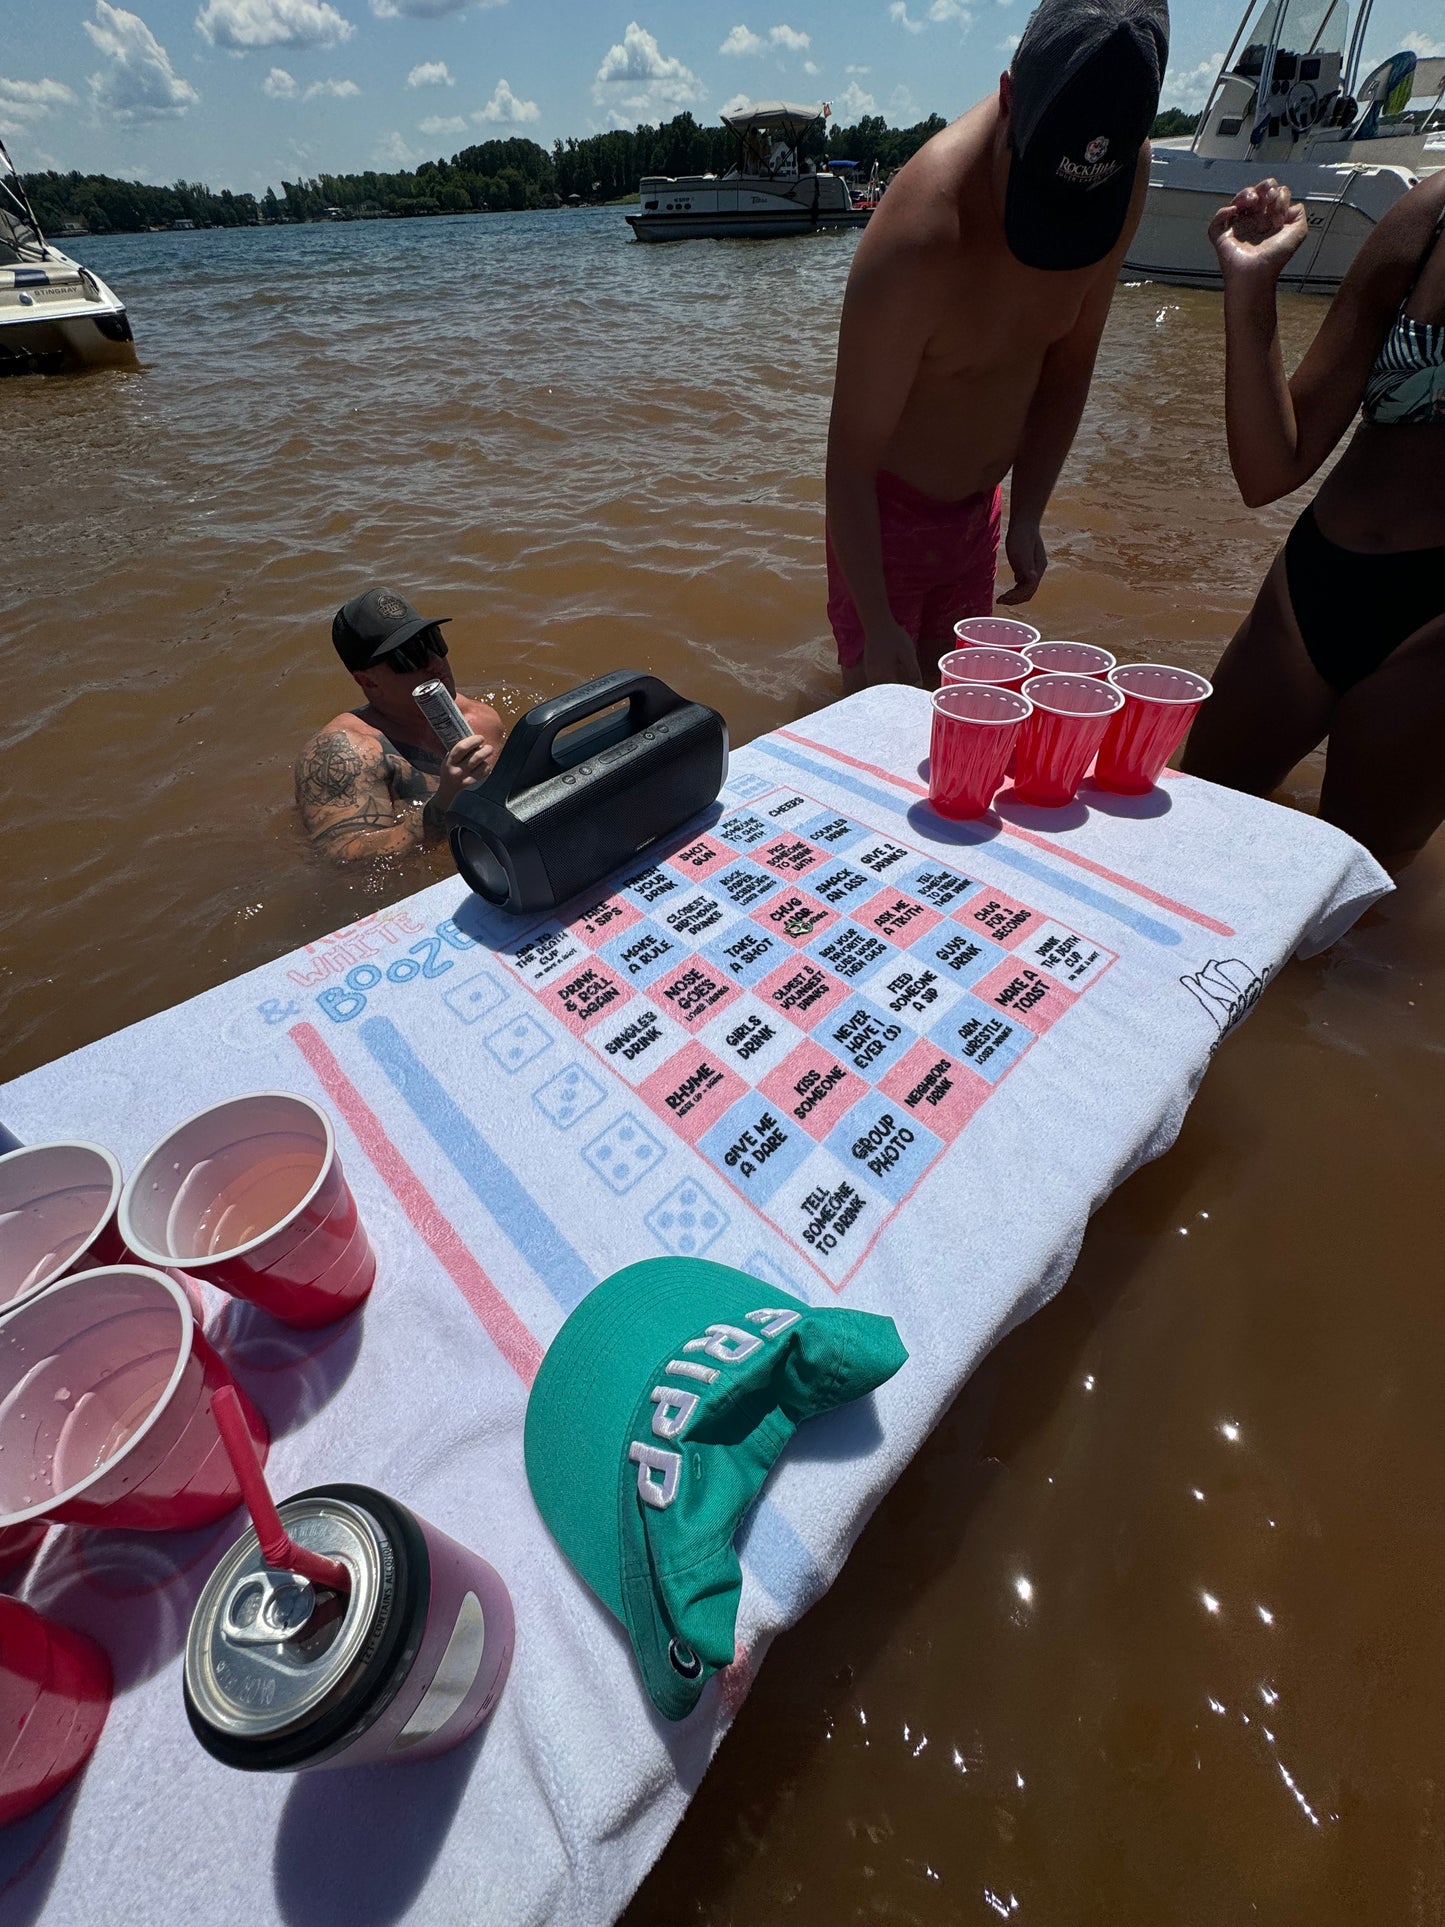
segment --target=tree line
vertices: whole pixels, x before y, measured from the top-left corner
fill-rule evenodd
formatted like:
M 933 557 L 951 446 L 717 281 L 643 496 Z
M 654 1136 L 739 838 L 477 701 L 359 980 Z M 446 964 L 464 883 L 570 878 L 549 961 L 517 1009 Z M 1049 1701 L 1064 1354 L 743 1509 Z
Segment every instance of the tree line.
M 575 197 L 584 202 L 608 202 L 634 193 L 642 176 L 723 172 L 735 159 L 736 143 L 728 128 L 702 126 L 687 112 L 666 124 L 555 141 L 550 151 L 522 137 L 482 142 L 409 170 L 318 175 L 308 180 L 286 181 L 258 196 L 184 181 L 159 187 L 95 174 L 48 171 L 21 177 L 41 227 L 48 233 L 143 231 L 188 220 L 198 227 L 228 227 L 318 220 L 330 217 L 417 216 L 554 207 Z M 909 127 L 892 128 L 881 115 L 865 116 L 853 125 L 811 129 L 801 150 L 808 161 L 852 159 L 865 174 L 876 163 L 884 175 L 893 172 L 947 123 L 936 113 Z M 1198 118 L 1169 109 L 1154 125 L 1159 136 L 1191 133 Z

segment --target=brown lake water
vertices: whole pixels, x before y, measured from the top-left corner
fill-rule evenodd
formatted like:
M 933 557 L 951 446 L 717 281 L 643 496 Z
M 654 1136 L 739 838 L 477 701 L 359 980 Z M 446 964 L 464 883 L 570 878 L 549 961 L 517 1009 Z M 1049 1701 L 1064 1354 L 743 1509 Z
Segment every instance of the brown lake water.
M 1445 1922 L 1445 1585 L 1442 1258 L 1445 860 L 1438 838 L 1395 897 L 1325 957 L 1287 969 L 1215 1061 L 1175 1148 L 1097 1213 L 1067 1289 L 995 1350 L 872 1521 L 831 1593 L 774 1648 L 684 1823 L 625 1917 L 632 1927 L 788 1922 L 1293 1923 L 1434 1927 Z M 834 337 L 851 240 L 636 248 L 616 213 L 586 213 L 109 239 L 83 253 L 129 299 L 145 372 L 79 381 L 2 383 L 0 1080 L 323 934 L 448 872 L 446 855 L 338 874 L 316 862 L 293 820 L 289 763 L 303 736 L 349 700 L 327 640 L 333 608 L 373 580 L 446 615 L 459 684 L 515 717 L 540 698 L 618 665 L 653 670 L 726 713 L 736 743 L 807 713 L 838 693 L 823 608 L 822 467 Z M 1034 607 L 1042 629 L 1209 672 L 1294 512 L 1241 507 L 1223 457 L 1221 313 L 1213 295 L 1142 286 L 1119 289 L 1086 419 L 1045 528 L 1053 563 Z M 1283 315 L 1288 349 L 1302 349 L 1324 309 L 1298 300 Z M 1290 789 L 1303 807 L 1320 772 L 1312 759 Z

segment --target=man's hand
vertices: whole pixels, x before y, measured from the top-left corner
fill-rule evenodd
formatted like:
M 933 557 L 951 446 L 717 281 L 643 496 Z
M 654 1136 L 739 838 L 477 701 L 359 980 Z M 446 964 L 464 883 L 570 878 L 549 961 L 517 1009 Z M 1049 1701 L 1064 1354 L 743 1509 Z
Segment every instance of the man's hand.
M 922 681 L 915 642 L 906 630 L 895 621 L 866 634 L 863 659 L 866 681 L 869 686 L 891 683 L 921 686 Z
M 432 800 L 439 814 L 446 811 L 462 788 L 480 783 L 489 772 L 496 758 L 496 748 L 482 736 L 474 733 L 461 739 L 449 749 L 443 763 L 437 790 Z
M 997 601 L 1004 605 L 1017 605 L 1032 600 L 1047 567 L 1047 554 L 1037 522 L 1023 521 L 1011 515 L 1005 543 L 1006 557 L 1015 579 L 1013 587 L 998 596 Z
M 1270 177 L 1254 186 L 1244 189 L 1213 217 L 1208 233 L 1226 280 L 1241 276 L 1260 276 L 1274 281 L 1308 235 L 1308 218 L 1304 205 L 1292 201 L 1290 190 Z

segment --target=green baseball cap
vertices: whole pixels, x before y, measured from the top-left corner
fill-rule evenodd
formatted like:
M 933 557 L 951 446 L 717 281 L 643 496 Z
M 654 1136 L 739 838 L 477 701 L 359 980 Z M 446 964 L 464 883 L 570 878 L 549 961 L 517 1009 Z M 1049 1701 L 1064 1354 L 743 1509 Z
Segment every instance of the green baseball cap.
M 649 1698 L 662 1714 L 676 1721 L 692 1710 L 711 1674 L 731 1663 L 742 1574 L 733 1539 L 777 1458 L 801 1421 L 868 1394 L 898 1371 L 908 1357 L 891 1318 L 808 1304 L 735 1269 L 699 1259 L 663 1258 L 631 1265 L 596 1286 L 570 1315 L 546 1352 L 529 1397 L 524 1444 L 527 1475 L 538 1509 L 575 1570 L 627 1629 Z

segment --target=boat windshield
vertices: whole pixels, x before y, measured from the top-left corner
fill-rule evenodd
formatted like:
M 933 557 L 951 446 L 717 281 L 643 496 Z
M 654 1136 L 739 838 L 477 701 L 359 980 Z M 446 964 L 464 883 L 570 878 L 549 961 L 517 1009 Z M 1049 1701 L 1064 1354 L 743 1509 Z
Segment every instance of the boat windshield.
M 4 145 L 0 140 L 0 265 L 9 265 L 21 261 L 41 261 L 49 258 L 49 251 L 26 197 L 17 172 Z

